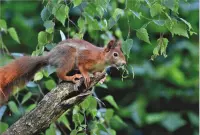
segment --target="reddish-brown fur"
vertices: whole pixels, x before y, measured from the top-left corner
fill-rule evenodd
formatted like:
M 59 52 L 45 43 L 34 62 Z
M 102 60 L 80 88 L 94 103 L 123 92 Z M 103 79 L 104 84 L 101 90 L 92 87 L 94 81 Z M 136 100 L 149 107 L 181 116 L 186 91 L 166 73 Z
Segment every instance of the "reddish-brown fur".
M 20 58 L 5 66 L 0 68 L 0 104 L 8 98 L 10 92 L 13 88 L 13 86 L 24 84 L 31 79 L 36 72 L 42 67 L 48 64 L 57 67 L 57 74 L 60 79 L 68 81 L 71 81 L 75 83 L 77 78 L 78 79 L 84 76 L 86 88 L 89 86 L 90 80 L 89 73 L 95 74 L 104 70 L 106 66 L 112 65 L 119 66 L 126 64 L 125 58 L 121 50 L 121 43 L 111 40 L 108 44 L 106 48 L 97 47 L 84 40 L 72 39 L 67 39 L 69 40 L 62 41 L 45 56 L 39 56 L 35 57 L 25 56 Z M 73 69 L 79 69 L 81 74 L 76 74 L 72 76 L 65 75 Z

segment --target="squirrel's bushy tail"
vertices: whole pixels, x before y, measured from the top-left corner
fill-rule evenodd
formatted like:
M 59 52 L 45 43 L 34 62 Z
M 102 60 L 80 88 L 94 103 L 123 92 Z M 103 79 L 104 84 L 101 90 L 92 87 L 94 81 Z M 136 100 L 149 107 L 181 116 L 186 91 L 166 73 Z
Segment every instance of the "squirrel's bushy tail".
M 20 58 L 15 60 L 7 65 L 0 67 L 0 105 L 7 100 L 14 86 L 18 86 L 23 85 L 27 82 L 31 80 L 35 73 L 42 67 L 48 64 L 48 56 L 38 56 L 34 57 L 28 56 L 24 56 Z

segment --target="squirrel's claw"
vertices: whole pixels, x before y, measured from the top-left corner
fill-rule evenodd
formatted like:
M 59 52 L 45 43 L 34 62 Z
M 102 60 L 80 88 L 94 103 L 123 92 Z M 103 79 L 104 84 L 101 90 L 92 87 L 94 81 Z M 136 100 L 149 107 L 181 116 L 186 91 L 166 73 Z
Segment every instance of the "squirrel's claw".
M 86 77 L 85 76 L 84 81 L 86 88 L 89 88 L 90 84 L 90 77 L 88 77 L 90 76 Z

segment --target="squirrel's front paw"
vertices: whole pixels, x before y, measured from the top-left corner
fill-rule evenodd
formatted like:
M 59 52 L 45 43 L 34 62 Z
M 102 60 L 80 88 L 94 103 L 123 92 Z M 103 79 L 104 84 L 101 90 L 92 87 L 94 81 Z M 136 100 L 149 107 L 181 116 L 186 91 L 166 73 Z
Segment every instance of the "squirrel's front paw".
M 105 82 L 107 75 L 106 73 L 103 79 L 102 77 L 102 79 L 98 82 L 101 84 L 103 84 Z M 101 74 L 103 74 L 101 72 L 97 72 L 93 75 L 96 77 L 100 75 Z
M 81 77 L 84 77 L 80 74 L 75 74 L 73 77 L 72 82 L 77 83 L 81 82 L 79 81 Z
M 101 84 L 103 84 L 105 82 L 106 78 L 106 76 L 98 82 Z

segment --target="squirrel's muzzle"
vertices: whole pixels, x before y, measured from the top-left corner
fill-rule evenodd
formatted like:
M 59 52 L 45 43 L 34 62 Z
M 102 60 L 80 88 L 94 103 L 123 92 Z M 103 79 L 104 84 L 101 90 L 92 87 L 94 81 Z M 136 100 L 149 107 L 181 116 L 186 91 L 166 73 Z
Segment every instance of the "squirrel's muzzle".
M 122 65 L 126 65 L 126 61 L 124 61 L 123 60 Z

